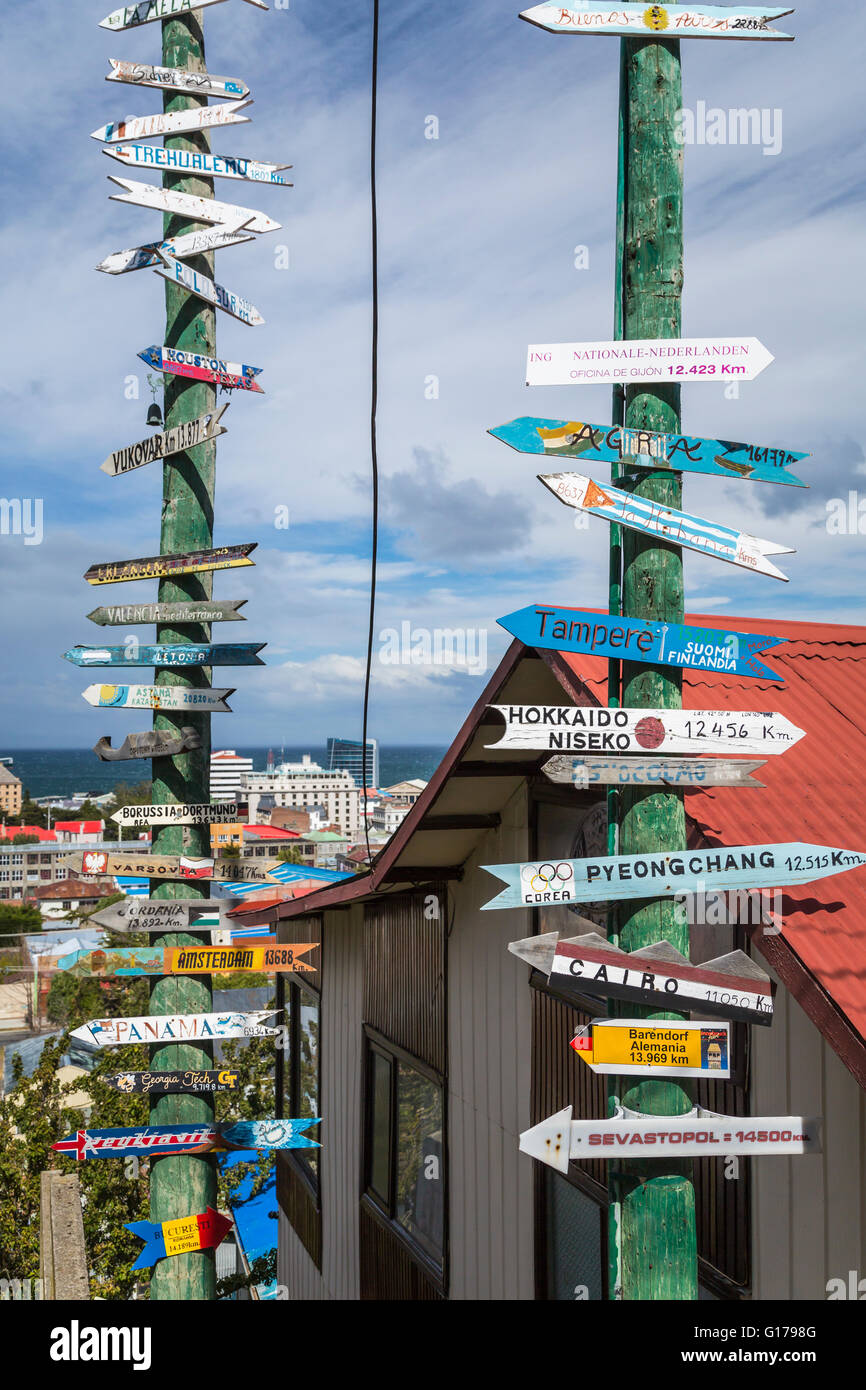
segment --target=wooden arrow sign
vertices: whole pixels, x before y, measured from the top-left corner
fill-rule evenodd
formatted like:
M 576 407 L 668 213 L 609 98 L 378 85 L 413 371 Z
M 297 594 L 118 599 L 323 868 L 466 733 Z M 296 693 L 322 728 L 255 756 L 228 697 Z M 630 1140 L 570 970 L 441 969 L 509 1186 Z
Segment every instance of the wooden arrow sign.
M 662 339 L 531 345 L 527 351 L 526 385 L 613 385 L 664 381 L 703 382 L 752 381 L 775 359 L 756 337 L 707 339 Z
M 652 854 L 480 866 L 507 885 L 497 896 L 484 904 L 482 910 L 596 901 L 662 897 L 724 889 L 758 889 L 807 883 L 866 864 L 866 854 L 801 842 L 742 846 L 725 846 L 708 850 L 662 851 Z
M 623 951 L 598 934 L 592 923 L 578 919 L 592 930 L 573 938 L 561 938 L 556 931 L 509 943 L 510 952 L 550 978 L 573 999 L 588 995 L 612 998 L 655 1008 L 687 1013 L 692 1010 L 731 1019 L 770 1026 L 773 1015 L 775 987 L 766 973 L 739 949 L 695 966 L 666 940 L 631 953 Z
M 252 160 L 247 158 L 141 144 L 117 144 L 102 152 L 130 167 L 140 169 L 165 171 L 208 178 L 220 177 L 264 183 L 270 185 L 293 187 L 292 183 L 282 177 L 280 171 L 294 166 Z
M 596 612 L 551 606 L 531 605 L 496 620 L 509 632 L 529 647 L 570 652 L 583 652 L 622 660 L 692 669 L 728 672 L 767 681 L 782 681 L 781 677 L 757 658 L 757 653 L 786 641 L 781 637 L 614 616 Z
M 141 0 L 136 5 L 122 7 L 111 13 L 99 22 L 100 27 L 115 30 L 132 29 L 142 24 L 170 18 L 177 15 L 183 15 L 216 3 L 221 3 L 223 0 Z M 246 0 L 257 7 L 266 10 L 268 7 L 264 0 Z
M 164 578 L 179 574 L 189 574 L 241 567 L 254 564 L 248 557 L 258 544 L 254 542 L 231 546 L 92 565 L 85 573 L 84 578 L 91 584 L 117 583 L 137 579 Z
M 169 255 L 160 249 L 159 254 L 163 264 L 154 267 L 154 272 L 170 282 L 179 284 L 196 297 L 226 312 L 249 326 L 261 326 L 265 321 L 257 308 L 245 299 Z
M 254 379 L 263 369 L 214 358 L 165 346 L 152 346 L 137 354 L 143 361 L 157 370 L 182 377 L 216 383 L 224 389 L 241 389 L 263 394 L 262 389 Z
M 240 1074 L 237 1070 L 224 1069 L 203 1071 L 187 1070 L 140 1072 L 126 1072 L 103 1076 L 99 1078 L 112 1089 L 127 1094 L 163 1095 L 168 1094 L 213 1093 L 227 1090 L 237 1092 L 240 1088 Z
M 232 712 L 226 698 L 234 693 L 234 688 L 202 688 L 147 685 L 94 685 L 86 688 L 81 695 L 91 706 L 163 710 L 198 710 L 204 712 Z
M 766 1117 L 724 1116 L 697 1106 L 689 1114 L 673 1117 L 646 1115 L 617 1106 L 612 1119 L 573 1121 L 571 1105 L 521 1134 L 519 1150 L 566 1174 L 570 1160 L 621 1157 L 626 1150 L 629 1158 L 668 1160 L 671 1149 L 680 1157 L 704 1157 L 792 1155 L 821 1152 L 821 1120 L 796 1116 Z
M 167 1154 L 200 1154 L 218 1151 L 250 1149 L 320 1148 L 319 1144 L 305 1136 L 304 1131 L 321 1121 L 317 1117 L 298 1120 L 264 1120 L 217 1124 L 209 1123 L 183 1125 L 79 1130 L 51 1146 L 54 1150 L 79 1160 L 118 1157 L 149 1157 Z
M 114 666 L 182 668 L 208 666 L 252 666 L 265 664 L 257 654 L 267 643 L 230 643 L 224 644 L 198 643 L 142 644 L 129 642 L 121 646 L 107 647 L 91 647 L 77 646 L 64 653 L 63 657 L 79 667 Z
M 731 753 L 775 755 L 784 753 L 804 736 L 804 731 L 776 712 L 656 709 L 496 704 L 489 706 L 505 719 L 504 735 L 498 742 L 484 745 L 489 748 L 522 748 L 558 751 L 622 753 L 662 752 L 666 754 Z M 572 759 L 553 759 L 546 768 L 572 763 Z M 556 781 L 572 781 L 571 775 L 561 776 L 548 773 Z
M 621 1019 L 599 1019 L 588 1025 L 579 1027 L 571 1043 L 573 1050 L 595 1073 L 652 1076 L 686 1076 L 722 1080 L 730 1079 L 730 1023 L 687 1023 Z
M 87 876 L 124 876 L 157 878 L 186 881 L 276 882 L 268 871 L 280 862 L 275 859 L 218 859 L 176 855 L 164 856 L 135 853 L 130 855 L 116 854 L 100 850 L 84 850 L 64 856 L 60 863 L 76 874 Z
M 100 626 L 124 626 L 142 624 L 169 623 L 173 625 L 196 624 L 231 621 L 246 621 L 246 617 L 238 611 L 247 599 L 217 601 L 209 600 L 117 605 L 96 608 L 86 615 L 89 620 Z
M 810 454 L 772 447 L 610 426 L 524 416 L 492 429 L 488 432 L 519 452 L 550 457 L 578 458 L 587 463 L 608 463 L 625 467 L 704 474 L 772 483 L 807 486 L 787 470 L 790 464 L 810 458 Z
M 279 229 L 281 225 L 263 213 L 254 210 L 217 201 L 213 199 L 184 193 L 154 185 L 136 182 L 109 174 L 109 179 L 125 190 L 122 194 L 110 195 L 111 200 L 120 201 L 179 215 L 187 219 L 216 224 L 245 225 L 250 230 L 261 234 Z
M 557 0 L 546 1 L 520 13 L 520 18 L 550 32 L 631 37 L 636 38 L 660 36 L 670 40 L 685 37 L 715 39 L 792 40 L 793 36 L 770 27 L 770 22 L 792 13 L 793 9 L 779 8 L 680 4 L 669 8 L 660 4 L 628 3 L 598 3 L 594 0 L 583 0 L 579 5 L 569 8 L 561 6 Z
M 132 1265 L 132 1270 L 153 1266 L 158 1260 L 175 1255 L 216 1248 L 232 1229 L 233 1221 L 208 1205 L 206 1212 L 160 1222 L 142 1221 L 124 1224 L 124 1228 L 144 1241 L 145 1245 Z
M 233 799 L 219 803 L 201 803 L 197 804 L 169 803 L 150 805 L 123 805 L 111 815 L 111 819 L 122 825 L 139 825 L 143 824 L 160 825 L 204 825 L 234 821 L 237 815 L 237 801 Z
M 124 141 L 178 135 L 238 123 L 248 123 L 251 118 L 240 113 L 252 103 L 252 97 L 237 101 L 227 102 L 211 106 L 204 106 L 168 113 L 164 112 L 104 125 L 91 132 L 91 138 L 110 144 Z
M 236 100 L 249 96 L 249 87 L 238 79 L 222 77 L 205 72 L 140 63 L 123 60 L 109 59 L 113 71 L 105 77 L 107 81 L 120 82 L 142 87 L 168 90 L 177 94 L 221 97 Z
M 80 949 L 59 958 L 56 967 L 76 977 L 89 978 L 158 976 L 248 972 L 263 973 L 298 972 L 314 972 L 315 967 L 299 958 L 314 947 L 314 943 L 296 943 L 253 947 L 249 945 L 161 947 L 132 947 Z
M 264 1020 L 282 1011 L 271 1009 L 246 1012 L 231 1012 L 171 1015 L 139 1016 L 124 1018 L 93 1019 L 70 1031 L 70 1036 L 97 1048 L 143 1043 L 154 1044 L 197 1042 L 253 1037 L 278 1036 L 281 1028 L 264 1024 Z
M 578 789 L 593 785 L 673 786 L 693 790 L 728 787 L 762 788 L 764 784 L 753 779 L 749 774 L 765 764 L 763 760 L 670 758 L 664 759 L 628 757 L 618 758 L 576 758 L 560 756 L 549 761 L 542 769 L 552 782 L 572 782 Z
M 255 240 L 253 236 L 230 224 L 225 227 L 218 226 L 194 231 L 159 242 L 154 242 L 112 253 L 96 266 L 96 270 L 115 275 L 161 264 L 161 253 L 165 252 L 180 259 Z
M 93 750 L 101 761 L 118 761 L 175 756 L 180 753 L 201 748 L 201 735 L 192 726 L 184 726 L 178 734 L 169 730 L 149 731 L 129 734 L 118 748 L 112 748 L 110 738 L 105 736 L 98 741 Z
M 689 514 L 609 485 L 601 487 L 592 479 L 578 473 L 538 474 L 540 481 L 566 505 L 673 544 L 694 550 L 740 567 L 787 582 L 787 578 L 767 557 L 771 555 L 793 553 L 793 549 Z
M 228 898 L 215 899 L 194 898 L 152 899 L 136 897 L 128 897 L 90 915 L 88 920 L 92 924 L 115 932 L 162 933 L 212 930 L 213 919 L 222 920 L 234 903 Z M 201 922 L 201 926 L 193 925 Z
M 112 476 L 118 476 L 179 452 L 184 452 L 227 432 L 220 420 L 228 407 L 226 402 L 216 411 L 207 413 L 192 420 L 157 433 L 111 453 L 100 466 L 101 470 Z

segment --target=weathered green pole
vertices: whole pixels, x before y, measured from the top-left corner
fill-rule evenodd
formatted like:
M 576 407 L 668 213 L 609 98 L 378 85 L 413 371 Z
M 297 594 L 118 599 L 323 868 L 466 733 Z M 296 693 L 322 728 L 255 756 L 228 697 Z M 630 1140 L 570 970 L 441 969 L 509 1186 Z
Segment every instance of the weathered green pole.
M 623 134 L 621 312 L 624 339 L 680 337 L 683 266 L 682 199 L 682 148 L 674 139 L 676 111 L 683 105 L 678 41 L 624 40 L 621 103 Z M 611 1296 L 631 1300 L 690 1300 L 698 1297 L 695 1212 L 690 1163 L 656 1159 L 611 1165 Z M 622 606 L 629 617 L 682 623 L 684 614 L 682 550 L 626 530 L 622 536 L 623 560 Z M 618 852 L 628 854 L 686 848 L 683 793 L 623 790 Z M 613 937 L 625 950 L 635 950 L 664 938 L 688 956 L 688 927 L 672 898 L 619 905 Z M 623 663 L 622 706 L 681 708 L 681 677 L 673 668 Z M 628 427 L 678 432 L 680 427 L 678 386 L 627 387 L 624 420 Z M 620 1103 L 633 1110 L 664 1115 L 682 1114 L 693 1106 L 691 1091 L 677 1082 L 617 1078 Z M 632 491 L 672 507 L 681 507 L 681 474 L 644 471 Z M 630 1008 L 629 1014 L 674 1018 Z
M 212 546 L 216 441 L 210 441 L 186 453 L 173 455 L 164 463 L 160 553 L 180 552 Z M 153 1163 L 150 1186 L 150 1217 L 157 1222 L 205 1211 L 208 1204 L 217 1206 L 217 1177 L 214 1157 L 161 1157 Z M 153 802 L 209 802 L 210 715 L 181 711 L 155 714 L 153 726 L 168 730 L 193 725 L 201 735 L 200 749 L 153 763 Z M 158 1300 L 211 1300 L 215 1298 L 215 1252 L 200 1251 L 159 1261 L 152 1272 L 150 1298 Z M 215 356 L 215 311 L 180 287 L 165 281 L 166 325 L 165 344 Z M 201 10 L 162 22 L 162 61 L 165 66 L 206 70 Z M 212 994 L 208 977 L 166 977 L 153 982 L 150 998 L 151 1014 L 206 1013 L 212 1009 Z M 169 375 L 165 379 L 165 419 L 167 428 L 193 419 L 215 408 L 216 386 Z M 213 1098 L 202 1095 L 168 1095 L 151 1101 L 150 1119 L 153 1124 L 208 1122 L 214 1118 Z M 205 827 L 161 827 L 154 836 L 154 853 L 209 855 L 209 827 Z M 212 1068 L 212 1045 L 180 1044 L 151 1048 L 153 1069 Z M 159 601 L 211 598 L 212 574 L 159 581 Z M 166 669 L 157 671 L 157 684 L 207 687 L 212 680 L 209 668 L 192 668 L 181 673 Z M 158 642 L 208 641 L 211 625 L 160 626 L 156 629 Z M 164 174 L 164 185 L 202 196 L 214 196 L 213 180 Z M 209 889 L 177 882 L 152 885 L 154 897 L 207 897 Z M 207 131 L 180 137 L 166 137 L 165 146 L 210 151 Z M 164 93 L 164 110 L 171 111 L 206 105 L 207 99 Z M 165 235 L 177 235 L 200 226 L 166 214 Z M 213 279 L 213 254 L 189 259 L 190 266 Z M 154 939 L 157 945 L 177 945 L 203 939 L 189 934 L 173 934 Z

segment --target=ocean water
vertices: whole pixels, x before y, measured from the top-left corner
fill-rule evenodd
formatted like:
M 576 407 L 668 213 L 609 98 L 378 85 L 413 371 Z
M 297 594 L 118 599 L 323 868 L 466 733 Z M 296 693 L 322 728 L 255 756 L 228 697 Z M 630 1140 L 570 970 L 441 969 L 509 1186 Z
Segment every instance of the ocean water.
M 10 770 L 18 777 L 31 798 L 39 798 L 54 795 L 67 798 L 76 793 L 105 794 L 122 782 L 133 784 L 151 778 L 151 763 L 149 759 L 115 763 L 101 763 L 90 749 L 29 750 L 0 748 L 0 755 L 8 754 L 13 760 Z M 384 787 L 408 778 L 429 779 L 446 751 L 443 747 L 424 745 L 380 747 L 380 782 Z M 303 754 L 307 753 L 322 766 L 327 766 L 325 747 L 273 747 L 274 761 L 300 762 Z M 237 754 L 253 758 L 254 771 L 264 770 L 267 762 L 268 747 L 247 748 L 236 747 Z

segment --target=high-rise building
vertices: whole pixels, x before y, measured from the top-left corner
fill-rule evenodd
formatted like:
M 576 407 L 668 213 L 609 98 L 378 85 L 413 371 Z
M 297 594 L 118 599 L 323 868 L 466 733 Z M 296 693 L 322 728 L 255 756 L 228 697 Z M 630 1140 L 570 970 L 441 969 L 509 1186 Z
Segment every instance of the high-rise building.
M 224 799 L 228 800 L 239 793 L 242 777 L 252 772 L 253 764 L 252 758 L 241 757 L 233 750 L 221 750 L 211 753 L 209 788 L 211 799 L 216 800 Z
M 11 759 L 3 759 L 0 763 L 0 812 L 3 818 L 20 816 L 22 803 L 22 782 L 3 765 L 6 761 L 11 763 Z
M 327 760 L 328 770 L 342 770 L 350 772 L 359 788 L 363 786 L 363 759 L 361 742 L 330 737 L 327 741 Z M 368 788 L 377 788 L 379 781 L 379 754 L 377 739 L 368 739 L 366 746 L 366 783 Z

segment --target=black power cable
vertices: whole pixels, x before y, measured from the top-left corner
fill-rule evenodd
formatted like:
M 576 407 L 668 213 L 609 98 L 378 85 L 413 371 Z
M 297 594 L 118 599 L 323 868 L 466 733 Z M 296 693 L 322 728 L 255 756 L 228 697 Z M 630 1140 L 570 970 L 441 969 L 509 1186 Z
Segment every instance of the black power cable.
M 372 473 L 372 543 L 369 621 L 362 723 L 362 776 L 364 828 L 368 863 L 371 857 L 369 833 L 367 763 L 367 744 L 368 714 L 374 630 L 378 544 L 378 468 L 377 443 L 378 355 L 378 245 L 376 179 L 376 156 L 379 0 L 373 0 L 372 62 L 371 83 L 371 134 L 370 153 L 372 314 L 370 438 Z

